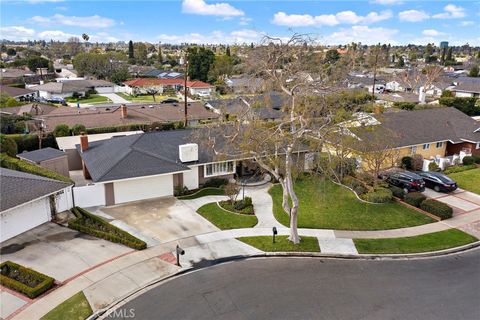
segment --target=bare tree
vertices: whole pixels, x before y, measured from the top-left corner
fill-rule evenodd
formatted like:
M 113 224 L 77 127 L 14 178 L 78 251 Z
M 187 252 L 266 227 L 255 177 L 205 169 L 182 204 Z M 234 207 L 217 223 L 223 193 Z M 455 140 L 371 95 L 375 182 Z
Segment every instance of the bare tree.
M 338 72 L 333 72 L 330 66 L 327 73 L 320 64 L 313 68 L 308 62 L 311 57 L 311 48 L 303 44 L 312 40 L 304 35 L 295 34 L 286 41 L 279 38 L 265 37 L 263 45 L 257 47 L 251 52 L 248 63 L 252 76 L 264 79 L 270 89 L 279 91 L 284 97 L 281 111 L 285 114 L 278 122 L 266 122 L 256 119 L 241 123 L 237 122 L 229 126 L 212 127 L 208 128 L 208 142 L 218 155 L 232 153 L 237 157 L 252 158 L 257 162 L 259 166 L 272 175 L 282 188 L 282 207 L 284 211 L 290 217 L 290 234 L 288 239 L 296 244 L 300 241 L 297 228 L 297 221 L 299 202 L 297 195 L 294 189 L 294 183 L 297 173 L 303 169 L 299 160 L 305 151 L 314 151 L 307 141 L 315 141 L 315 148 L 320 147 L 326 135 L 336 126 L 335 117 L 335 108 L 327 104 L 324 95 L 330 88 L 332 78 L 338 78 Z
M 159 92 L 158 88 L 154 87 L 150 87 L 146 89 L 147 94 L 151 95 L 153 99 L 154 102 L 156 102 L 156 100 L 155 95 L 159 93 Z

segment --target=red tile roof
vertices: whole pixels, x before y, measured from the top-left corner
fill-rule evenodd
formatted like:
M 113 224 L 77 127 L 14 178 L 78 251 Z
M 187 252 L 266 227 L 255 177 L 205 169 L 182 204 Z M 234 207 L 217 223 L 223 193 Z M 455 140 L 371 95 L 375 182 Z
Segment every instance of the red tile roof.
M 138 78 L 124 82 L 124 84 L 133 87 L 137 87 L 157 85 L 177 85 L 184 86 L 184 79 L 169 79 L 147 78 Z M 194 81 L 187 81 L 187 87 L 198 88 L 211 88 L 213 85 L 200 81 L 196 80 Z

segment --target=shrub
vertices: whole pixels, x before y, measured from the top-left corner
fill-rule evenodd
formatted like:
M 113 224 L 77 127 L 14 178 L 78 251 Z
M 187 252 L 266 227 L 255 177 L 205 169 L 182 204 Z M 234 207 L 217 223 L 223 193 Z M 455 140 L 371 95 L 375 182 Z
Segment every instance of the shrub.
M 413 158 L 409 156 L 404 156 L 401 160 L 401 164 L 402 168 L 406 169 L 407 170 L 412 170 L 413 168 Z
M 451 218 L 453 214 L 453 209 L 449 206 L 446 204 L 433 199 L 426 199 L 421 203 L 420 207 L 421 209 L 441 218 L 442 220 L 445 219 Z
M 476 164 L 480 164 L 480 156 L 473 156 L 474 160 L 474 161 Z
M 371 186 L 373 185 L 375 181 L 375 177 L 371 174 L 367 173 L 359 173 L 357 176 L 359 180 L 363 181 L 366 184 Z
M 436 164 L 438 163 L 436 163 L 432 161 L 432 162 L 429 163 L 428 170 L 431 171 L 440 171 L 440 169 L 438 165 Z
M 64 124 L 60 124 L 56 126 L 53 132 L 54 136 L 56 137 L 60 137 L 69 136 L 70 134 L 70 130 L 68 126 L 69 125 Z
M 457 109 L 470 116 L 473 116 L 480 115 L 480 107 L 476 106 L 476 102 L 477 98 L 473 97 L 445 97 L 439 99 L 439 103 L 446 106 L 451 107 L 457 108 Z
M 0 274 L 0 284 L 23 294 L 32 299 L 44 293 L 54 285 L 54 279 L 48 276 L 10 261 L 5 261 L 0 266 L 1 273 Z
M 471 156 L 465 156 L 462 161 L 463 165 L 471 165 L 475 163 L 475 158 Z
M 417 171 L 421 171 L 423 168 L 423 156 L 419 154 L 415 154 L 414 156 L 413 154 L 413 170 Z
M 190 194 L 192 192 L 185 186 L 175 186 L 174 189 L 174 196 L 181 196 Z
M 78 135 L 82 132 L 86 132 L 86 127 L 82 124 L 75 124 L 71 129 L 73 135 Z
M 68 177 L 59 174 L 55 172 L 39 166 L 30 163 L 16 158 L 11 157 L 6 154 L 2 153 L 0 156 L 0 166 L 4 168 L 34 174 L 48 178 L 57 180 L 73 184 L 73 181 Z
M 398 198 L 403 199 L 405 195 L 404 190 L 402 188 L 395 186 L 390 186 L 389 188 L 392 192 L 393 196 L 394 196 Z
M 406 203 L 416 207 L 420 207 L 421 203 L 426 199 L 426 196 L 419 192 L 412 192 L 406 194 L 404 199 Z
M 356 186 L 353 189 L 358 196 L 359 194 L 359 196 L 364 194 L 367 193 L 368 190 L 364 187 L 360 185 Z
M 444 173 L 447 174 L 456 173 L 465 171 L 477 168 L 475 164 L 470 164 L 472 165 L 455 166 L 451 166 L 444 170 Z
M 11 157 L 15 157 L 16 156 L 18 152 L 18 148 L 16 143 L 15 140 L 14 140 L 3 135 L 1 135 L 0 138 L 0 151 L 1 153 L 5 153 L 9 156 Z
M 362 195 L 361 197 L 362 199 L 370 202 L 379 203 L 386 203 L 391 201 L 392 199 L 392 191 L 388 189 L 384 188 L 377 188 L 377 190 Z
M 68 222 L 68 227 L 75 230 L 100 238 L 113 242 L 122 244 L 137 250 L 144 250 L 147 246 L 145 242 L 122 230 L 112 225 L 101 218 L 79 207 L 72 208 L 72 210 L 76 217 L 76 218 Z
M 233 204 L 228 201 L 220 201 L 219 204 L 223 209 L 241 214 L 247 214 L 251 215 L 254 214 L 254 208 L 252 203 L 252 199 L 250 197 L 246 197 L 242 200 L 239 200 L 234 202 Z
M 240 190 L 240 188 L 237 184 L 233 183 L 229 183 L 224 187 L 225 193 L 229 198 L 231 203 L 233 204 L 235 201 L 237 197 Z
M 203 186 L 204 188 L 209 187 L 219 188 L 227 184 L 228 183 L 228 179 L 222 178 L 211 178 L 203 183 Z
M 412 110 L 416 107 L 416 103 L 406 102 L 394 102 L 393 106 L 400 109 L 405 110 Z

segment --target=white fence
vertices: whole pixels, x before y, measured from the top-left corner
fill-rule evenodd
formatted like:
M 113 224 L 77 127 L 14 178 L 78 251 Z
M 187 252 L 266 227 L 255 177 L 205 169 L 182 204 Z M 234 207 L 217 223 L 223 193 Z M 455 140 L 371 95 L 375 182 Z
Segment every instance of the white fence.
M 95 185 L 90 185 L 79 187 L 74 187 L 73 189 L 75 205 L 82 207 L 101 206 L 105 205 L 105 195 L 104 184 L 93 184 Z

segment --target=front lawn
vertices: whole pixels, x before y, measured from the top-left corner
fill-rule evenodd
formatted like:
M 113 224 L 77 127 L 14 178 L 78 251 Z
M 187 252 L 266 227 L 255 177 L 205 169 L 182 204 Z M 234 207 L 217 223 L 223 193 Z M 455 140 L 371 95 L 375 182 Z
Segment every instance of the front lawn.
M 479 194 L 480 194 L 480 168 L 476 168 L 478 169 L 474 169 L 456 173 L 452 173 L 448 175 L 451 178 L 456 181 L 459 187 L 466 190 Z
M 62 303 L 42 317 L 41 320 L 71 320 L 83 320 L 89 317 L 93 313 L 92 309 L 87 300 L 83 292 L 81 290 L 80 292 L 71 297 Z
M 219 207 L 216 202 L 212 202 L 202 206 L 196 211 L 206 219 L 216 226 L 222 230 L 230 229 L 243 228 L 250 228 L 254 226 L 258 223 L 257 217 L 253 215 L 249 215 L 237 214 L 226 211 Z
M 223 189 L 219 188 L 208 187 L 200 190 L 192 194 L 183 196 L 177 196 L 177 199 L 185 200 L 189 200 L 212 195 L 225 195 L 225 193 Z
M 400 254 L 426 252 L 437 251 L 457 247 L 477 241 L 479 240 L 474 237 L 457 229 L 451 229 L 443 231 L 418 236 L 399 238 L 373 239 L 354 239 L 354 242 L 359 253 L 378 254 Z
M 106 103 L 113 102 L 108 98 L 103 96 L 92 94 L 88 98 L 82 99 L 84 98 L 79 99 L 73 98 L 67 98 L 65 99 L 66 101 L 71 103 L 75 103 L 79 102 L 81 104 L 101 103 Z
M 276 241 L 274 244 L 271 236 L 257 236 L 253 237 L 242 237 L 237 239 L 262 251 L 269 252 L 320 252 L 318 240 L 316 237 L 312 237 L 302 236 L 299 244 L 297 246 L 288 240 L 288 236 L 276 236 Z
M 173 98 L 178 99 L 177 97 L 173 96 L 159 95 L 155 95 L 155 101 L 154 100 L 152 95 L 141 95 L 133 96 L 128 94 L 122 93 L 117 93 L 117 95 L 118 95 L 125 99 L 129 101 L 135 102 L 160 102 L 165 99 L 169 98 Z
M 345 188 L 335 184 L 328 180 L 315 176 L 298 179 L 294 187 L 299 199 L 298 228 L 311 228 L 345 230 L 377 230 L 392 229 L 416 226 L 433 222 L 431 218 L 395 202 L 384 204 L 369 204 L 359 201 L 352 192 Z M 276 219 L 285 226 L 289 226 L 289 218 L 282 208 L 282 193 L 280 185 L 275 185 L 269 191 L 273 199 L 273 209 Z

